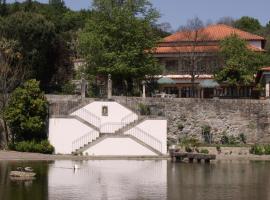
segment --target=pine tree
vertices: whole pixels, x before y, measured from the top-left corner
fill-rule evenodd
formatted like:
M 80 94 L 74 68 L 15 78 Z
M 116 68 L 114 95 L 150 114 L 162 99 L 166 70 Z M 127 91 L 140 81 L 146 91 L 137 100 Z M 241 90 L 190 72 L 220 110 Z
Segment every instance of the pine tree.
M 7 7 L 6 0 L 0 0 L 0 16 L 4 16 L 7 15 L 8 11 Z

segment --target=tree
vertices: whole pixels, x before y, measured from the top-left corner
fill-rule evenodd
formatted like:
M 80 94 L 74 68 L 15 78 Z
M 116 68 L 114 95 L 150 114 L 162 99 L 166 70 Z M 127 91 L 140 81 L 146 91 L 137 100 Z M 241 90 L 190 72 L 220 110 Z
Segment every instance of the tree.
M 220 53 L 224 60 L 224 65 L 222 69 L 215 74 L 215 79 L 220 82 L 224 83 L 224 82 L 232 86 L 246 86 L 254 82 L 254 74 L 256 74 L 258 67 L 265 66 L 263 65 L 269 63 L 269 57 L 265 54 L 257 53 L 252 51 L 248 49 L 246 41 L 241 39 L 237 35 L 233 35 L 228 37 L 221 41 L 220 45 L 221 51 Z
M 261 25 L 258 19 L 252 18 L 253 17 L 244 16 L 234 22 L 234 25 L 235 27 L 245 31 L 253 33 L 261 29 L 262 26 Z
M 4 16 L 8 14 L 8 10 L 6 2 L 6 0 L 0 0 L 0 16 Z
M 191 96 L 195 98 L 196 94 L 195 81 L 199 74 L 199 64 L 204 58 L 205 53 L 203 51 L 199 51 L 198 47 L 202 45 L 204 41 L 207 41 L 208 37 L 209 37 L 207 32 L 205 31 L 204 27 L 204 23 L 197 17 L 195 17 L 187 22 L 186 26 L 180 27 L 180 31 L 182 32 L 185 39 L 188 43 L 188 47 L 186 48 L 186 52 L 188 55 L 184 57 L 181 56 L 182 52 L 179 52 L 179 59 L 180 57 L 186 61 L 187 69 L 186 73 L 190 75 L 191 77 L 191 83 L 192 85 Z M 176 44 L 176 52 L 178 49 L 178 44 Z
M 105 76 L 111 74 L 114 81 L 119 83 L 122 87 L 126 81 L 128 84 L 128 90 L 132 90 L 133 83 L 144 79 L 146 75 L 151 75 L 156 74 L 161 70 L 151 52 L 151 50 L 155 47 L 159 39 L 152 27 L 158 16 L 157 10 L 153 9 L 151 3 L 147 0 L 134 1 L 128 0 L 117 1 L 95 0 L 93 3 L 92 17 L 87 22 L 85 28 L 79 33 L 79 42 L 82 55 L 86 58 L 87 62 L 86 74 Z
M 23 86 L 16 88 L 12 94 L 7 108 L 5 109 L 4 116 L 7 121 L 9 127 L 11 131 L 12 138 L 12 142 L 27 141 L 37 140 L 39 141 L 47 138 L 46 132 L 48 112 L 48 103 L 44 94 L 39 87 L 39 82 L 35 80 L 29 80 L 23 84 Z
M 9 140 L 9 136 L 8 127 L 6 121 L 4 117 L 4 111 L 8 104 L 10 96 L 10 92 L 12 92 L 15 88 L 17 86 L 21 83 L 24 78 L 24 74 L 25 72 L 22 66 L 21 65 L 21 54 L 18 49 L 18 44 L 16 41 L 12 40 L 8 40 L 4 38 L 1 38 L 0 41 L 0 126 L 2 127 L 3 131 L 0 132 L 2 136 L 3 142 L 3 146 L 6 148 Z
M 217 24 L 224 24 L 230 26 L 234 26 L 235 21 L 232 17 L 227 16 L 220 18 L 217 22 Z
M 56 36 L 54 24 L 45 19 L 42 15 L 31 13 L 19 12 L 6 17 L 2 22 L 0 27 L 0 31 L 2 35 L 9 39 L 17 40 L 22 49 L 23 61 L 23 65 L 27 67 L 30 71 L 29 78 L 35 78 L 41 81 L 41 85 L 44 90 L 50 85 L 53 76 L 57 70 L 55 65 L 56 59 L 55 48 L 56 40 Z

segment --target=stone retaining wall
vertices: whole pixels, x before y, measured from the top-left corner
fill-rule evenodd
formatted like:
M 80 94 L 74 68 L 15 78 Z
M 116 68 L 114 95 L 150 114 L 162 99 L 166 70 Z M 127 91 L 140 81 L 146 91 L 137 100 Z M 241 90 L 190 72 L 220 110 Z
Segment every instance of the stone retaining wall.
M 113 97 L 114 100 L 134 110 L 138 111 L 138 105 L 143 104 L 148 105 L 151 111 L 151 114 L 158 116 L 163 116 L 168 119 L 168 140 L 173 143 L 177 142 L 179 138 L 188 137 L 196 138 L 200 140 L 204 140 L 202 133 L 202 127 L 206 125 L 211 127 L 212 138 L 214 142 L 220 142 L 221 137 L 224 135 L 232 135 L 236 137 L 243 133 L 247 138 L 247 143 L 256 143 L 254 142 L 266 143 L 270 142 L 270 100 L 248 100 L 212 99 L 191 99 L 177 98 L 173 99 L 155 98 L 145 98 L 147 99 L 132 97 Z M 73 109 L 83 103 L 92 101 L 95 99 L 86 99 L 83 101 L 79 100 L 73 101 L 56 101 L 52 102 L 50 111 L 55 114 L 57 113 L 66 112 L 71 109 Z

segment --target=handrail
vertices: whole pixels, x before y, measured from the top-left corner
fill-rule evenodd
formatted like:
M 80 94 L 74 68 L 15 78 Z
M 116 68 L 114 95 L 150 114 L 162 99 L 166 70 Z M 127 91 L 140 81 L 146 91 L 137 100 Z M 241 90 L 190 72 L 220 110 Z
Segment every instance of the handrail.
M 100 126 L 100 132 L 103 133 L 112 133 L 112 134 L 116 132 L 125 126 L 126 125 L 121 122 L 107 122 L 109 123 L 105 123 Z
M 138 115 L 132 112 L 132 113 L 129 114 L 125 116 L 121 119 L 121 123 L 127 125 L 134 122 L 134 121 L 138 120 Z
M 98 128 L 100 128 L 101 123 L 101 119 L 97 116 L 86 109 L 84 108 L 82 108 L 72 113 L 71 115 L 76 115 L 81 118 L 93 125 L 97 127 Z
M 133 128 L 126 132 L 126 134 L 131 135 L 135 137 L 148 145 L 157 150 L 160 152 L 162 152 L 162 142 L 145 131 L 138 127 L 133 127 Z
M 79 149 L 82 148 L 82 147 L 96 139 L 98 136 L 99 138 L 99 132 L 95 131 L 97 130 L 93 130 L 84 135 L 78 138 L 72 142 L 72 152 L 74 152 Z

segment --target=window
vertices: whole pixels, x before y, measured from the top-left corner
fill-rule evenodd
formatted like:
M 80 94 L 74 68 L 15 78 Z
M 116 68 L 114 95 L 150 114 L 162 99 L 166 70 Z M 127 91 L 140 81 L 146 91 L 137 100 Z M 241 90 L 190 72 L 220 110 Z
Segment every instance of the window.
M 170 60 L 166 61 L 165 67 L 166 69 L 166 73 L 174 74 L 177 73 L 178 69 L 178 61 L 176 60 Z
M 102 116 L 108 116 L 108 106 L 102 106 Z

